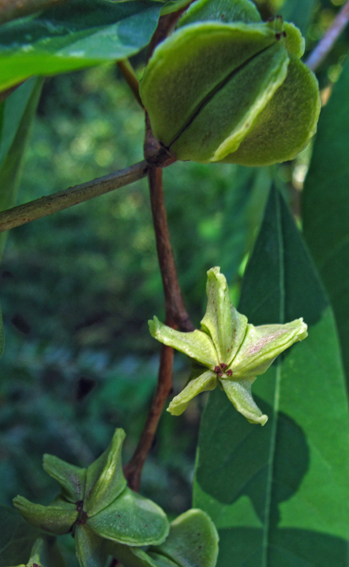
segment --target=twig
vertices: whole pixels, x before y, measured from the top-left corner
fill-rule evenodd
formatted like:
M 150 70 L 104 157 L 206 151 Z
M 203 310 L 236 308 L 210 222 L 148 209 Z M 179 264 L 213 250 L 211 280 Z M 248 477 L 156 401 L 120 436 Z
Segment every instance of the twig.
M 182 297 L 177 275 L 167 222 L 167 218 L 163 195 L 162 174 L 162 169 L 151 166 L 148 173 L 151 203 L 159 264 L 162 277 L 165 299 L 165 306 L 166 314 L 165 321 L 167 325 L 175 328 L 179 327 L 187 331 L 192 331 L 194 328 L 186 311 Z M 142 470 L 148 453 L 151 447 L 164 406 L 172 388 L 173 349 L 162 345 L 161 352 L 157 388 L 138 445 L 132 458 L 124 469 L 126 477 L 131 488 L 135 490 L 139 490 Z
M 167 221 L 162 182 L 162 169 L 151 166 L 148 173 L 151 203 L 159 264 L 162 278 L 165 298 L 166 324 L 179 327 L 185 331 L 190 331 L 194 330 L 188 314 L 185 308 L 178 279 Z
M 139 83 L 136 75 L 129 61 L 126 59 L 117 62 L 117 65 L 125 80 L 129 86 L 134 95 L 134 96 L 141 107 L 144 111 L 144 107 L 139 93 Z
M 67 0 L 0 0 L 0 25 L 7 22 L 50 7 L 54 7 L 63 3 Z
M 153 52 L 157 45 L 164 41 L 176 24 L 178 20 L 181 15 L 188 7 L 193 0 L 189 0 L 188 3 L 179 10 L 178 11 L 169 13 L 160 17 L 157 28 L 155 32 L 149 45 L 148 52 L 148 59 L 150 58 Z
M 332 48 L 337 39 L 348 23 L 349 19 L 349 0 L 348 0 L 336 17 L 331 27 L 312 52 L 306 62 L 310 69 L 314 71 L 317 70 L 325 58 Z
M 146 162 L 142 161 L 117 172 L 80 185 L 75 186 L 48 196 L 43 197 L 22 205 L 0 212 L 0 233 L 13 228 L 52 214 L 104 194 L 134 182 L 142 178 L 147 174 L 148 166 Z
M 161 349 L 157 388 L 139 441 L 137 447 L 133 456 L 129 462 L 124 468 L 124 472 L 130 487 L 134 490 L 138 491 L 139 489 L 142 471 L 147 455 L 152 445 L 156 431 L 166 400 L 172 389 L 172 378 L 173 348 L 162 345 Z

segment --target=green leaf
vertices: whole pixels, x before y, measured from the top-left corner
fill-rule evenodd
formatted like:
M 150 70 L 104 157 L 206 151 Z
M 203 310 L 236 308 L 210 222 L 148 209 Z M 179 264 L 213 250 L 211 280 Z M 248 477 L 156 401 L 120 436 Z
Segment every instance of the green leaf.
M 155 30 L 161 8 L 161 3 L 146 1 L 116 2 L 115 3 L 105 0 L 72 0 L 66 5 L 49 9 L 34 17 L 26 17 L 4 25 L 0 27 L 0 90 L 3 90 L 33 75 L 54 75 L 106 62 L 124 59 L 137 53 L 148 44 Z
M 126 487 L 122 494 L 118 496 L 114 502 L 93 517 L 88 519 L 87 523 L 97 534 L 104 538 L 113 540 L 122 544 L 139 546 L 148 545 L 156 545 L 162 543 L 167 536 L 169 531 L 169 524 L 166 516 L 162 509 L 153 502 L 143 497 Z
M 15 510 L 4 506 L 0 506 L 0 567 L 5 567 L 9 565 L 25 564 L 30 556 L 31 550 L 34 542 L 39 535 L 39 531 L 31 526 L 21 518 Z
M 246 272 L 239 308 L 254 325 L 281 323 L 303 316 L 309 327 L 309 337 L 285 352 L 252 387 L 262 411 L 269 415 L 269 422 L 262 428 L 254 427 L 235 411 L 224 394 L 217 389 L 211 394 L 202 419 L 194 491 L 194 505 L 203 509 L 210 515 L 219 531 L 220 551 L 217 567 L 250 567 L 260 565 L 264 567 L 327 567 L 331 564 L 345 567 L 347 559 L 347 538 L 349 523 L 349 486 L 348 415 L 344 379 L 333 314 L 297 228 L 279 194 L 272 190 L 260 233 Z
M 23 159 L 32 121 L 34 116 L 42 86 L 42 80 L 32 79 L 21 86 L 4 101 L 0 105 L 0 178 L 1 182 L 0 199 L 0 211 L 7 209 L 14 205 L 21 175 Z M 0 308 L 0 357 L 4 347 L 4 335 L 1 310 Z M 0 235 L 0 261 L 2 256 L 6 242 L 8 233 L 7 232 Z
M 2 354 L 3 354 L 5 341 L 4 330 L 3 325 L 3 321 L 1 307 L 0 305 L 0 358 Z
M 348 60 L 328 102 L 322 112 L 317 135 L 315 141 L 310 169 L 304 185 L 303 201 L 304 235 L 323 280 L 334 310 L 342 347 L 343 359 L 347 377 L 347 384 L 349 385 L 349 252 L 349 194 L 348 189 L 349 167 L 349 139 L 348 135 L 349 127 L 348 99 L 349 81 L 349 60 Z

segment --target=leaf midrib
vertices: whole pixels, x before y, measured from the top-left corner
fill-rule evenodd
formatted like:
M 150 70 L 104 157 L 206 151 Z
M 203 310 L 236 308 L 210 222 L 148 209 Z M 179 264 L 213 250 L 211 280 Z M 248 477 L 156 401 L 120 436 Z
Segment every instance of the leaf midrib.
M 265 512 L 265 520 L 263 524 L 262 557 L 262 567 L 268 567 L 268 556 L 270 529 L 270 517 L 272 494 L 276 437 L 278 424 L 279 404 L 281 380 L 281 358 L 279 357 L 276 363 L 276 376 L 274 398 L 274 413 L 271 433 L 270 448 L 268 463 L 268 471 L 266 491 Z M 280 268 L 279 277 L 280 305 L 279 303 L 279 323 L 284 323 L 285 317 L 285 280 L 283 235 L 280 202 L 280 197 L 276 189 L 274 193 L 276 201 L 277 223 L 278 245 L 278 259 Z

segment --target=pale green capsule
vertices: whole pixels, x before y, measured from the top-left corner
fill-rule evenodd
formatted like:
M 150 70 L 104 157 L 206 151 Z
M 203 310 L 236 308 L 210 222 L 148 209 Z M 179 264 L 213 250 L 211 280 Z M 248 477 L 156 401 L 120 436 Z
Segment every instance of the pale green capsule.
M 162 145 L 179 160 L 191 160 L 205 163 L 223 161 L 252 165 L 265 165 L 292 159 L 306 144 L 315 131 L 320 109 L 319 91 L 316 78 L 299 59 L 304 53 L 304 41 L 298 29 L 291 24 L 284 24 L 280 18 L 270 22 L 263 23 L 254 4 L 248 0 L 196 0 L 182 17 L 176 31 L 156 48 L 146 68 L 140 86 L 141 97 L 149 116 L 153 132 Z
M 176 518 L 170 525 L 170 532 L 164 543 L 158 546 L 151 546 L 147 548 L 132 547 L 111 542 L 108 547 L 109 553 L 120 560 L 125 567 L 216 567 L 218 552 L 218 533 L 212 521 L 204 511 L 197 509 L 191 509 Z
M 166 516 L 162 509 L 150 500 L 143 497 L 130 489 L 127 486 L 122 493 L 116 498 L 114 502 L 95 515 L 88 519 L 87 524 L 95 533 L 104 538 L 109 539 L 124 544 L 132 546 L 139 546 L 162 543 L 168 535 L 169 529 L 169 524 Z
M 276 324 L 257 326 L 248 323 L 247 318 L 238 312 L 231 302 L 227 282 L 219 267 L 213 267 L 207 273 L 207 307 L 205 315 L 201 322 L 201 329 L 190 333 L 179 332 L 163 324 L 155 317 L 149 324 L 151 335 L 160 342 L 184 353 L 195 361 L 192 373 L 184 390 L 174 397 L 167 410 L 173 415 L 181 415 L 195 396 L 205 391 L 213 390 L 218 386 L 224 391 L 237 410 L 252 423 L 264 425 L 267 421 L 268 417 L 262 413 L 253 400 L 251 387 L 256 378 L 267 370 L 277 356 L 298 341 L 304 340 L 307 336 L 307 327 L 302 318 L 285 324 Z

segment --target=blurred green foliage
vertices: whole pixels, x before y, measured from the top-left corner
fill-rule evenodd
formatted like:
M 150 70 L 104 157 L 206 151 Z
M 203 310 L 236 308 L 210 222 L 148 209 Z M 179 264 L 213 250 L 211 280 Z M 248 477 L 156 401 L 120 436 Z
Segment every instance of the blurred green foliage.
M 137 443 L 156 383 L 159 347 L 149 334 L 146 321 L 155 314 L 163 318 L 163 292 L 158 268 L 147 186 L 144 180 L 105 196 L 13 230 L 9 237 L 0 272 L 0 293 L 6 333 L 6 349 L 1 361 L 0 412 L 0 503 L 9 504 L 16 493 L 44 503 L 55 495 L 55 485 L 41 470 L 42 453 L 48 452 L 84 467 L 105 448 L 115 427 L 123 427 L 127 433 L 124 462 L 130 457 Z M 115 67 L 109 65 L 46 79 L 26 158 L 18 202 L 24 202 L 120 169 L 141 160 L 144 130 L 143 115 Z M 230 283 L 233 299 L 237 300 L 244 266 L 260 223 L 270 183 L 270 172 L 266 169 L 245 169 L 230 165 L 202 166 L 198 164 L 177 163 L 164 171 L 165 195 L 174 250 L 185 300 L 194 323 L 198 324 L 204 307 L 206 270 L 218 264 Z M 193 402 L 181 419 L 164 415 L 143 476 L 143 493 L 161 505 L 173 516 L 190 507 L 195 453 L 201 408 L 205 401 L 203 397 Z M 300 190 L 310 156 L 306 152 L 293 164 L 285 164 L 278 169 L 279 180 L 297 215 Z M 329 27 L 342 2 L 324 0 L 314 2 L 314 12 L 306 34 L 308 52 Z M 317 75 L 323 89 L 338 79 L 348 48 L 349 34 L 345 31 Z M 175 392 L 179 391 L 187 377 L 188 363 L 178 355 L 175 366 Z M 257 1 L 265 18 L 283 8 L 279 0 Z M 140 76 L 145 56 L 143 52 L 133 60 Z

